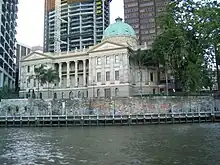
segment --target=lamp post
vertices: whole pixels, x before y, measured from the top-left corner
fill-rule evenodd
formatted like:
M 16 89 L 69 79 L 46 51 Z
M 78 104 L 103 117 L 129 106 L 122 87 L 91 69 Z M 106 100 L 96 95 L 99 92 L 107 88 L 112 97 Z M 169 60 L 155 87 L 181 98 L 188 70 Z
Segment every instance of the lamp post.
M 112 97 L 110 97 L 110 104 L 109 102 L 110 106 L 110 111 L 111 109 L 112 113 L 113 119 L 115 114 L 114 111 L 115 113 L 113 106 Z
M 129 113 L 129 117 L 130 119 L 131 110 L 132 112 L 132 107 L 133 103 L 132 102 L 132 97 L 129 97 L 130 102 Z

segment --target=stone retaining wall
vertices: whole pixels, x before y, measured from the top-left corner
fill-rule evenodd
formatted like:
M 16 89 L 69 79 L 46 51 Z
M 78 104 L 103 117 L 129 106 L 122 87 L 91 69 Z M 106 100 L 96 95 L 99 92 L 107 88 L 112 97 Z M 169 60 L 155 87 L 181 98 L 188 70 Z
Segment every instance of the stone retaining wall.
M 191 97 L 167 97 L 159 96 L 157 97 L 133 98 L 126 98 L 104 99 L 96 99 L 98 98 L 90 99 L 79 99 L 67 100 L 65 99 L 57 100 L 17 99 L 3 99 L 0 103 L 0 116 L 4 116 L 6 115 L 11 116 L 15 116 L 42 115 L 51 115 L 49 114 L 58 115 L 90 115 L 109 115 L 116 114 L 114 115 L 133 114 L 160 113 L 179 112 L 186 112 L 211 111 L 215 109 L 219 109 L 219 101 L 214 100 L 213 97 L 205 96 L 195 97 L 189 96 Z

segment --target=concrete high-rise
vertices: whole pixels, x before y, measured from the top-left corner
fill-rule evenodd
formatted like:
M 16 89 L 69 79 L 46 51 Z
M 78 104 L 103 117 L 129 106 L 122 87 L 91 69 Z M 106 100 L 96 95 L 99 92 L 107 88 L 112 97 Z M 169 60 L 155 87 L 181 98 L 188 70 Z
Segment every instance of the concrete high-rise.
M 16 38 L 15 40 L 16 29 L 17 23 L 16 22 L 18 9 L 17 4 L 18 4 L 18 0 L 0 0 L 0 15 L 1 19 L 0 30 L 0 88 L 4 87 L 2 86 L 7 86 L 11 88 L 14 88 L 15 80 L 15 52 L 15 46 Z
M 20 70 L 21 70 L 20 66 L 21 67 L 20 63 L 22 62 L 20 61 L 23 57 L 28 55 L 31 51 L 31 47 L 20 43 L 16 43 L 16 69 L 15 84 L 15 88 L 17 92 L 19 90 L 19 86 L 20 82 L 19 82 L 21 75 Z
M 156 20 L 157 16 L 158 16 L 164 12 L 165 8 L 169 1 L 170 0 L 124 0 L 124 13 L 125 21 L 133 27 L 135 31 L 140 43 L 138 44 L 146 44 L 147 46 L 151 46 L 158 32 L 158 25 L 156 25 Z
M 61 14 L 60 33 L 60 51 L 71 51 L 77 49 L 81 49 L 89 47 L 101 42 L 102 37 L 105 29 L 109 25 L 110 21 L 110 12 L 109 14 L 110 6 L 110 0 L 61 0 L 61 8 L 60 10 Z M 56 41 L 55 36 L 57 28 L 56 27 L 56 0 L 45 0 L 45 12 L 44 35 L 44 52 L 54 52 L 55 50 L 54 46 Z

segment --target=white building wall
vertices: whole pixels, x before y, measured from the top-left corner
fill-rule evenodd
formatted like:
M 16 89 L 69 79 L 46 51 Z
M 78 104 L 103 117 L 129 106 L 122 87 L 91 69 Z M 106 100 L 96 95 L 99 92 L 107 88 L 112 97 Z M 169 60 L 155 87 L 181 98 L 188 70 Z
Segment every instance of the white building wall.
M 34 74 L 34 66 L 38 66 L 42 64 L 46 64 L 47 66 L 58 70 L 61 78 L 60 87 L 59 85 L 55 86 L 51 85 L 54 89 L 50 91 L 49 96 L 53 97 L 56 92 L 57 98 L 61 98 L 78 97 L 105 97 L 105 90 L 107 89 L 111 91 L 111 97 L 126 97 L 140 94 L 140 85 L 142 88 L 142 94 L 158 93 L 159 89 L 157 77 L 157 70 L 154 68 L 146 68 L 142 69 L 143 80 L 141 84 L 139 74 L 139 69 L 133 65 L 131 61 L 129 61 L 129 49 L 126 47 L 114 49 L 109 50 L 107 46 L 107 48 L 94 51 L 88 52 L 73 52 L 66 54 L 59 55 L 55 55 L 51 58 L 39 59 L 34 58 L 31 60 L 23 60 L 21 67 L 21 71 L 23 74 L 22 79 L 22 84 L 21 88 L 24 90 L 19 93 L 24 96 L 22 93 L 27 93 L 29 89 L 33 89 L 37 90 L 37 87 L 33 87 L 34 81 L 32 80 L 27 86 L 27 78 Z M 47 86 L 40 86 L 40 92 L 42 93 L 43 97 L 48 98 L 48 93 Z M 101 74 L 101 81 L 97 83 L 97 74 L 99 71 Z M 119 80 L 115 80 L 115 71 L 119 71 Z M 106 72 L 110 72 L 110 79 L 108 82 L 106 79 Z M 150 75 L 151 71 L 153 75 L 153 81 L 150 80 Z M 27 67 L 30 66 L 30 73 L 27 73 Z M 109 58 L 109 62 L 107 62 L 107 58 Z M 99 91 L 99 95 L 97 95 L 97 91 Z M 99 63 L 98 61 L 99 57 L 100 59 Z

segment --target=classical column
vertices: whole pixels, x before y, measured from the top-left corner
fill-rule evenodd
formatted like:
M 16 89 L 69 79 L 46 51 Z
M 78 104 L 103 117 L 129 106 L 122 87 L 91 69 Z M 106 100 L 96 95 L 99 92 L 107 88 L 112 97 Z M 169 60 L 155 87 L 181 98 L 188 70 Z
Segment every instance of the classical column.
M 115 73 L 114 64 L 114 60 L 115 56 L 110 56 L 110 79 L 111 83 L 114 83 L 115 81 Z
M 75 64 L 75 87 L 79 86 L 78 85 L 78 61 L 76 59 Z
M 4 75 L 1 71 L 0 76 L 0 87 L 3 87 L 4 83 Z
M 59 79 L 60 77 L 59 87 L 61 87 L 62 83 L 62 63 L 63 62 L 59 63 Z
M 101 71 L 101 80 L 102 84 L 105 84 L 106 80 L 105 66 L 105 57 L 100 57 L 101 59 L 101 66 L 102 64 Z
M 127 83 L 129 82 L 129 71 L 128 73 L 129 67 L 129 58 L 127 54 L 123 54 L 124 62 L 123 61 L 124 65 L 123 68 L 124 82 Z
M 86 86 L 86 60 L 83 60 L 83 85 Z
M 65 63 L 67 63 L 67 87 L 70 87 L 70 62 L 69 61 Z

